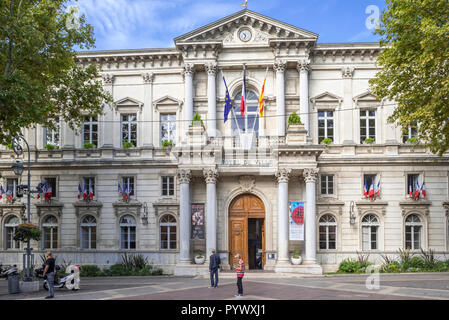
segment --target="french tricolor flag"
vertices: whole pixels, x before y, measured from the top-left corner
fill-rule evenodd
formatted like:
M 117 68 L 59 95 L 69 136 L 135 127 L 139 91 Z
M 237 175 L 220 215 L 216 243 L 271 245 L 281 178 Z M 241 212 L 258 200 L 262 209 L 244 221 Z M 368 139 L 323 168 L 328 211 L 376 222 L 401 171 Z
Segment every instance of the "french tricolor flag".
M 241 106 L 240 104 L 241 117 L 244 117 L 245 115 L 245 110 L 246 92 L 246 70 L 244 66 L 243 73 L 243 81 L 241 97 Z
M 421 187 L 421 193 L 425 199 L 426 195 L 426 190 L 425 181 L 423 181 L 423 183 Z
M 90 183 L 89 188 L 89 199 L 93 199 L 94 195 L 92 186 Z
M 364 186 L 363 195 L 364 197 L 368 197 L 368 189 L 367 182 L 366 180 Z
M 84 184 L 83 195 L 83 199 L 86 200 L 88 199 L 88 195 L 87 188 L 86 184 Z
M 409 186 L 409 197 L 412 198 L 413 194 L 412 185 L 412 181 L 410 181 Z
M 418 180 L 416 180 L 415 192 L 414 193 L 413 197 L 416 199 L 418 199 L 420 194 L 420 189 Z
M 3 196 L 5 193 L 5 192 L 2 185 L 0 187 L 0 200 L 1 200 Z
M 129 196 L 127 183 L 124 183 L 123 196 L 124 200 L 127 201 L 129 200 Z
M 77 195 L 78 199 L 81 199 L 82 189 L 80 183 L 78 186 L 78 197 Z
M 380 179 L 377 184 L 376 191 L 375 193 L 377 198 L 378 197 L 380 196 Z
M 368 194 L 368 195 L 370 198 L 374 198 L 375 193 L 374 190 L 374 183 L 372 180 L 370 187 Z
M 118 192 L 121 196 L 122 194 L 122 188 L 119 182 L 118 185 Z

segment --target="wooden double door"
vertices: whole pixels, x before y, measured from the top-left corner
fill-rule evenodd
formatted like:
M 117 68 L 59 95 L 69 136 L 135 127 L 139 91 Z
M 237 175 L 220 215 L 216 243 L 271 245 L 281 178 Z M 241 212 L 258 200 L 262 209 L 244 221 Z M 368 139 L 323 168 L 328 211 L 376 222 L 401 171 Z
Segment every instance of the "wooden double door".
M 256 196 L 249 194 L 244 194 L 235 198 L 232 202 L 229 209 L 229 250 L 230 255 L 229 259 L 232 270 L 237 263 L 235 256 L 239 252 L 242 256 L 247 269 L 258 268 L 265 266 L 265 210 L 263 202 Z M 262 260 L 257 261 L 257 257 Z

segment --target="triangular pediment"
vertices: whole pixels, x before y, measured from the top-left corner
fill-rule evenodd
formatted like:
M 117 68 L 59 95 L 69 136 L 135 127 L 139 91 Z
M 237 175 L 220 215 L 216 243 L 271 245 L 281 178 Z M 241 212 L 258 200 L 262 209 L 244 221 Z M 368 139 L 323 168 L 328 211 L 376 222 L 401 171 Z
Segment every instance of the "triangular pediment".
M 179 106 L 182 105 L 182 101 L 168 95 L 165 96 L 158 99 L 153 102 L 153 105 L 158 106 L 171 105 L 175 105 Z
M 144 103 L 135 99 L 129 97 L 125 97 L 125 98 L 119 100 L 114 103 L 118 106 L 142 106 Z
M 188 43 L 208 43 L 213 42 L 228 43 L 233 41 L 238 36 L 236 31 L 246 27 L 251 31 L 251 40 L 247 44 L 262 42 L 268 42 L 269 39 L 277 39 L 300 40 L 317 41 L 318 35 L 314 33 L 282 22 L 252 11 L 245 9 L 234 14 L 178 37 L 174 39 L 176 45 L 180 45 Z
M 338 103 L 340 102 L 344 99 L 336 95 L 326 91 L 326 92 L 323 93 L 311 98 L 310 100 L 314 103 L 319 102 L 323 102 L 329 103 L 327 102 Z
M 367 91 L 354 97 L 353 100 L 356 102 L 380 102 L 378 98 L 374 94 L 369 91 Z

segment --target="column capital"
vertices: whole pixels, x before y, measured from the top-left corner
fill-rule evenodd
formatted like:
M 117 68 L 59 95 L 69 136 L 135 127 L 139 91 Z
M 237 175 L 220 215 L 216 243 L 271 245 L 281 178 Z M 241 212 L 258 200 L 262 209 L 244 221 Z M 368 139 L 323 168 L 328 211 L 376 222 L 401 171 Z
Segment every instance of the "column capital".
M 342 77 L 345 78 L 349 79 L 353 77 L 354 72 L 355 68 L 353 67 L 352 67 L 346 66 L 348 67 L 343 67 L 341 68 L 342 72 Z
M 114 76 L 115 75 L 108 73 L 106 73 L 101 75 L 103 80 L 104 85 L 111 85 L 113 84 Z
M 291 173 L 291 169 L 285 168 L 282 168 L 278 169 L 275 175 L 278 181 L 278 183 L 288 183 L 290 174 Z
M 154 75 L 153 73 L 143 73 L 142 76 L 143 80 L 145 84 L 151 84 L 153 83 Z
M 304 168 L 303 176 L 306 183 L 313 182 L 315 183 L 317 180 L 317 178 L 319 170 L 318 168 L 306 168 L 305 170 Z
M 217 63 L 215 62 L 210 62 L 205 64 L 206 72 L 207 70 L 208 75 L 212 75 L 215 76 L 217 72 Z
M 180 184 L 189 184 L 191 179 L 191 171 L 189 170 L 179 169 L 181 170 L 177 170 L 177 177 Z
M 192 63 L 186 63 L 183 68 L 182 74 L 185 76 L 187 75 L 192 76 L 194 72 L 194 64 Z
M 276 60 L 274 63 L 274 67 L 273 67 L 276 72 L 282 72 L 282 74 L 285 70 L 286 66 L 286 61 L 282 60 Z
M 218 171 L 215 169 L 206 169 L 202 171 L 204 172 L 203 173 L 204 177 L 207 184 L 216 184 L 217 180 L 219 176 Z
M 298 72 L 309 72 L 310 70 L 310 61 L 305 59 L 304 59 L 297 61 L 297 68 Z

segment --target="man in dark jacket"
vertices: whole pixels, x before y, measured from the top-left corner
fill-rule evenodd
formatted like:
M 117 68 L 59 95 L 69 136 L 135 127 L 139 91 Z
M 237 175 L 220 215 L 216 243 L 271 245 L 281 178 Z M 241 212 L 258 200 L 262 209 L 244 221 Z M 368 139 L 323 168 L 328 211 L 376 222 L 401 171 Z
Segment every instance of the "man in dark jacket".
M 211 286 L 208 288 L 217 288 L 218 284 L 218 272 L 219 266 L 221 262 L 219 255 L 217 255 L 215 250 L 213 248 L 209 261 L 209 270 L 210 274 Z M 215 280 L 214 282 L 214 278 L 215 276 Z

